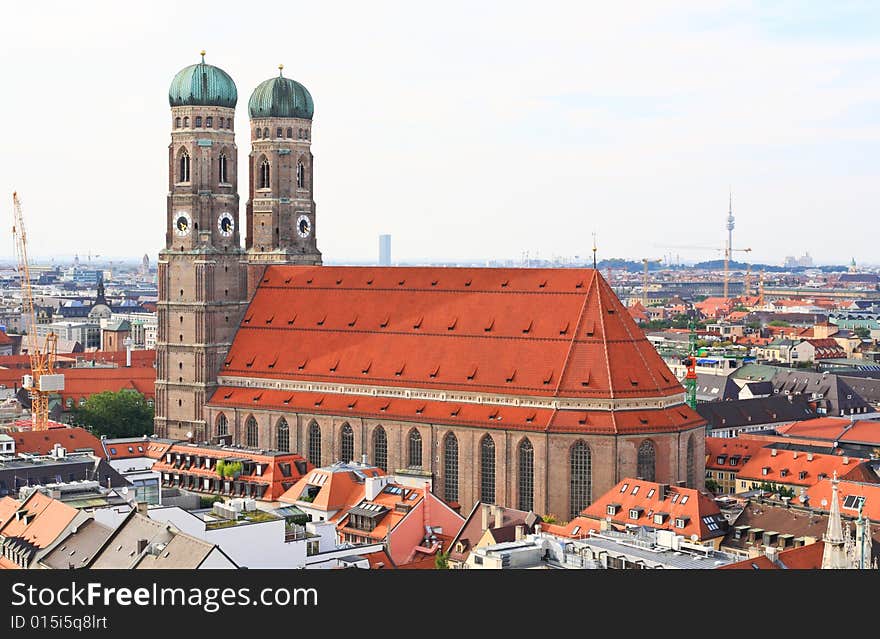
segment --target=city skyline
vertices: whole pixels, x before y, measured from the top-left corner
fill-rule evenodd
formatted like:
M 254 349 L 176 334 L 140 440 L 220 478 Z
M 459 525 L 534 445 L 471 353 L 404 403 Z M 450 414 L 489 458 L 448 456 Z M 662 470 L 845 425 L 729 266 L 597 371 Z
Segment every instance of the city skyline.
M 395 262 L 517 259 L 525 250 L 543 257 L 588 255 L 592 231 L 599 234 L 599 257 L 659 257 L 671 251 L 657 245 L 724 246 L 728 187 L 733 187 L 734 245 L 752 247 L 751 262 L 781 263 L 785 256 L 808 251 L 818 264 L 871 263 L 873 252 L 868 234 L 848 234 L 846 245 L 829 246 L 815 228 L 831 219 L 840 230 L 855 225 L 872 213 L 874 174 L 870 163 L 880 130 L 872 108 L 878 97 L 875 67 L 880 48 L 868 39 L 880 13 L 860 5 L 835 6 L 835 13 L 786 3 L 770 8 L 645 6 L 637 12 L 554 3 L 536 16 L 523 5 L 484 5 L 468 12 L 468 19 L 395 9 L 398 5 L 347 8 L 351 21 L 330 25 L 337 15 L 316 6 L 278 9 L 278 17 L 254 31 L 246 21 L 228 20 L 236 5 L 220 3 L 216 12 L 190 16 L 97 4 L 81 10 L 57 3 L 50 22 L 37 9 L 17 7 L 19 28 L 0 47 L 10 66 L 11 97 L 0 104 L 0 117 L 18 124 L 3 132 L 3 191 L 20 191 L 36 257 L 71 254 L 72 245 L 119 259 L 157 254 L 162 238 L 168 136 L 167 91 L 171 76 L 207 49 L 207 60 L 229 71 L 239 90 L 236 124 L 240 167 L 248 153 L 246 100 L 257 83 L 277 73 L 278 62 L 315 97 L 315 197 L 322 222 L 320 244 L 328 262 L 375 260 L 375 239 L 380 232 L 395 236 Z M 681 261 L 717 260 L 720 251 L 680 250 Z M 188 34 L 157 50 L 151 45 L 172 26 Z M 308 24 L 294 43 L 276 35 L 295 24 Z M 67 100 L 59 118 L 60 97 L 84 94 L 92 99 Z M 434 24 L 429 34 L 417 27 L 428 18 Z

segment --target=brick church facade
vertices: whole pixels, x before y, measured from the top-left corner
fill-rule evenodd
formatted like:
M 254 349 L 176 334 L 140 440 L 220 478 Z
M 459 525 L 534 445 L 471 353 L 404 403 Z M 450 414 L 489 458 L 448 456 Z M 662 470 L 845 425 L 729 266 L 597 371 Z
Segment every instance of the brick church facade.
M 705 461 L 704 420 L 685 404 L 683 389 L 598 272 L 591 269 L 495 269 L 368 267 L 324 267 L 316 243 L 311 151 L 313 102 L 304 86 L 280 75 L 257 86 L 249 102 L 251 144 L 245 250 L 240 245 L 235 144 L 231 125 L 237 94 L 229 75 L 203 62 L 178 72 L 171 87 L 172 141 L 169 152 L 168 234 L 159 261 L 159 325 L 156 434 L 205 442 L 228 436 L 239 446 L 297 451 L 317 466 L 364 457 L 387 471 L 430 481 L 436 494 L 467 509 L 480 500 L 570 519 L 626 475 L 702 488 Z

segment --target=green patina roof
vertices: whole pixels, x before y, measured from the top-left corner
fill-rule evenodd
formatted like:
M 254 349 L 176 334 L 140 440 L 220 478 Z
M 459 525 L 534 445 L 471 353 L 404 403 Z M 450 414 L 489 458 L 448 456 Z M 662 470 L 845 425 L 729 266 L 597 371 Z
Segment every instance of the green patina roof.
M 226 72 L 220 68 L 204 63 L 204 52 L 201 63 L 189 66 L 178 72 L 172 81 L 169 91 L 169 101 L 171 106 L 188 106 L 192 105 L 207 106 L 217 106 L 235 108 L 237 101 L 237 90 L 234 82 Z
M 301 84 L 292 79 L 286 78 L 280 75 L 259 84 L 251 96 L 248 105 L 250 117 L 291 117 L 312 119 L 314 110 L 313 100 L 307 89 Z

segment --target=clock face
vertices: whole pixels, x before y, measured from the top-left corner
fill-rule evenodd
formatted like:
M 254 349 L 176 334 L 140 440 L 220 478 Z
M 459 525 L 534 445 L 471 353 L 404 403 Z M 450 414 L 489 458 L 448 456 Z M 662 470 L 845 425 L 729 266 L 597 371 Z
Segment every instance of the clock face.
M 218 228 L 222 237 L 230 237 L 233 233 L 235 225 L 234 218 L 227 212 L 223 212 L 218 219 Z
M 300 215 L 297 221 L 297 232 L 299 236 L 303 238 L 307 238 L 310 234 L 311 230 L 311 224 L 309 218 L 305 215 Z
M 181 211 L 177 213 L 174 224 L 175 233 L 179 236 L 185 236 L 190 232 L 192 224 L 191 218 L 188 212 Z

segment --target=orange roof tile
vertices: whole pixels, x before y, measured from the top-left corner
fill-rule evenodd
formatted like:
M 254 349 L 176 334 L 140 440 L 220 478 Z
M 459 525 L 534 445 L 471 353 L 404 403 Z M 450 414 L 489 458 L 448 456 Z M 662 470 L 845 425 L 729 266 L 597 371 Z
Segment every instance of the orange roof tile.
M 858 458 L 817 453 L 812 453 L 768 447 L 758 449 L 751 458 L 739 471 L 738 478 L 760 482 L 776 483 L 809 487 L 836 472 L 840 478 L 852 471 L 861 462 Z
M 636 525 L 671 530 L 686 537 L 696 535 L 700 541 L 722 536 L 726 533 L 726 521 L 715 502 L 707 496 L 694 489 L 675 486 L 665 486 L 665 494 L 659 483 L 626 477 L 582 512 L 582 518 L 599 522 L 609 517 L 617 526 Z M 613 515 L 608 511 L 611 505 L 617 510 Z M 684 522 L 684 527 L 674 525 L 680 520 Z M 658 515 L 662 520 L 654 519 Z
M 20 431 L 8 433 L 15 441 L 16 453 L 25 453 L 43 455 L 49 454 L 57 444 L 72 452 L 79 449 L 86 449 L 92 451 L 95 455 L 103 456 L 103 449 L 100 440 L 83 428 L 77 427 L 64 426 L 59 428 L 51 428 L 41 431 Z
M 682 394 L 682 387 L 601 276 L 589 269 L 404 268 L 269 266 L 245 314 L 221 373 L 227 376 L 295 379 L 335 383 L 340 382 L 534 395 L 597 398 L 661 397 Z
M 771 440 L 753 439 L 707 437 L 705 441 L 707 461 L 705 466 L 707 470 L 715 470 L 738 471 L 756 451 L 766 445 Z M 732 458 L 736 458 L 736 464 L 731 466 L 730 462 Z
M 824 545 L 823 541 L 784 550 L 779 553 L 777 563 L 772 562 L 766 555 L 747 559 L 734 563 L 722 566 L 718 569 L 725 570 L 808 569 L 817 569 L 821 568 Z
M 353 505 L 363 498 L 364 490 L 363 480 L 357 475 L 355 470 L 368 477 L 386 475 L 382 469 L 375 467 L 358 467 L 348 464 L 342 464 L 337 467 L 332 466 L 314 469 L 306 474 L 289 489 L 279 497 L 279 501 L 293 503 L 298 502 L 308 486 L 317 486 L 321 488 L 309 504 L 312 507 L 326 511 L 337 511 Z
M 0 536 L 7 537 L 19 537 L 39 548 L 43 548 L 51 544 L 74 518 L 78 514 L 78 510 L 39 492 L 35 492 L 22 503 L 16 512 L 21 514 L 10 517 L 0 529 Z

